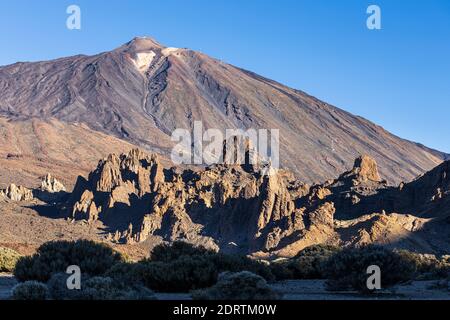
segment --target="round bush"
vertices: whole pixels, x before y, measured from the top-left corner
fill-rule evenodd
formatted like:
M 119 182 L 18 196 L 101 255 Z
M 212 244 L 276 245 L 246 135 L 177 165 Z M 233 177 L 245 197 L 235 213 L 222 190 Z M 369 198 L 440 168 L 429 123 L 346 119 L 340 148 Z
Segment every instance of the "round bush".
M 218 272 L 213 262 L 209 258 L 198 256 L 183 256 L 178 259 L 167 263 L 161 262 L 145 261 L 138 263 L 135 270 L 145 286 L 156 291 L 163 292 L 187 292 L 192 289 L 203 288 L 210 286 L 217 281 Z
M 243 271 L 238 273 L 233 273 L 227 272 L 220 275 L 217 283 L 212 287 L 207 289 L 194 291 L 192 294 L 193 300 L 275 300 L 280 298 L 279 294 L 269 287 L 265 279 L 257 275 L 247 271 Z
M 14 274 L 19 281 L 35 280 L 43 282 L 47 282 L 53 274 L 60 272 L 65 272 L 70 265 L 76 265 L 80 267 L 81 272 L 93 276 L 103 274 L 116 263 L 123 261 L 123 256 L 105 244 L 86 240 L 79 240 L 77 241 L 60 241 L 48 242 L 42 245 L 33 256 L 20 258 L 15 267 Z
M 10 272 L 14 270 L 16 264 L 20 257 L 20 254 L 13 250 L 12 249 L 0 247 L 0 272 Z
M 170 244 L 162 244 L 155 247 L 152 252 L 150 260 L 153 262 L 172 262 L 177 260 L 182 257 L 190 257 L 194 259 L 208 259 L 215 264 L 218 271 L 218 273 L 225 271 L 237 272 L 246 270 L 260 275 L 269 280 L 275 279 L 268 265 L 241 255 L 230 255 L 217 252 L 213 250 L 207 249 L 201 246 L 195 246 L 186 242 L 177 241 Z
M 17 300 L 46 300 L 50 298 L 49 290 L 45 284 L 40 282 L 34 281 L 28 281 L 21 283 L 17 284 L 12 290 L 12 299 Z
M 328 245 L 319 244 L 308 247 L 298 253 L 295 257 L 291 259 L 285 264 L 286 268 L 290 271 L 290 276 L 294 279 L 323 279 L 325 276 L 325 266 L 328 260 L 335 254 L 341 250 L 336 247 Z
M 148 263 L 152 262 L 145 260 L 138 263 L 127 263 L 129 262 L 118 263 L 111 267 L 105 274 L 106 277 L 112 278 L 119 283 L 124 285 L 129 284 L 141 284 L 145 282 L 143 278 L 144 274 L 144 269 Z
M 193 289 L 209 287 L 217 281 L 218 274 L 222 271 L 233 271 L 252 270 L 259 273 L 269 279 L 274 278 L 268 266 L 256 261 L 243 257 L 214 254 L 205 256 L 182 256 L 175 260 L 168 262 L 145 260 L 138 263 L 119 263 L 112 267 L 105 275 L 112 278 L 119 283 L 126 284 L 142 284 L 154 290 L 162 292 L 187 292 Z
M 279 259 L 281 260 L 272 261 L 270 264 L 271 273 L 272 273 L 276 280 L 283 280 L 294 279 L 293 273 L 292 269 L 288 267 L 290 262 L 290 259 Z
M 367 272 L 367 268 L 372 265 L 377 265 L 381 271 L 381 284 L 382 288 L 386 288 L 404 281 L 414 278 L 415 267 L 406 259 L 397 253 L 380 246 L 368 246 L 361 248 L 350 248 L 344 249 L 331 257 L 326 264 L 325 269 L 325 273 L 328 279 L 327 284 L 329 290 L 342 290 L 353 289 L 365 292 L 370 291 L 367 287 L 367 280 L 370 275 Z
M 66 273 L 57 273 L 53 274 L 49 281 L 47 282 L 47 286 L 49 290 L 51 297 L 56 300 L 76 300 L 81 299 L 81 295 L 79 290 L 74 289 L 72 290 L 67 287 L 67 279 L 71 276 Z M 81 283 L 83 284 L 89 278 L 82 273 Z
M 197 247 L 191 244 L 184 242 L 175 242 L 171 244 L 162 244 L 155 247 L 151 254 L 151 259 L 142 261 L 136 264 L 126 263 L 118 264 L 109 270 L 107 275 L 122 283 L 143 283 L 148 287 L 154 290 L 162 292 L 186 292 L 193 289 L 209 287 L 217 281 L 218 274 L 223 271 L 231 271 L 236 272 L 246 270 L 260 275 L 269 280 L 273 280 L 274 278 L 269 266 L 244 256 L 239 256 L 222 254 L 202 247 Z
M 218 272 L 219 273 L 228 271 L 231 272 L 249 271 L 262 277 L 269 281 L 275 280 L 275 277 L 272 272 L 269 264 L 264 263 L 244 256 L 236 255 L 232 255 L 217 253 L 218 254 L 211 255 L 210 258 L 215 265 Z
M 101 277 L 97 276 L 89 279 L 83 284 L 79 294 L 79 300 L 151 300 L 155 299 L 154 293 L 150 290 L 141 286 L 123 286 L 112 279 L 108 277 Z
M 48 283 L 48 288 L 53 299 L 58 300 L 150 300 L 155 298 L 153 292 L 147 288 L 135 284 L 125 285 L 116 281 L 109 277 L 95 277 L 82 279 L 80 290 L 69 290 L 66 285 L 69 275 L 63 273 L 59 273 L 52 276 L 52 277 Z
M 427 255 L 421 254 L 416 253 L 405 250 L 395 250 L 395 252 L 401 256 L 405 260 L 409 262 L 414 269 L 416 274 L 416 279 L 442 279 L 447 277 L 450 270 L 450 264 L 443 259 L 439 260 L 435 256 L 431 255 Z
M 150 260 L 154 261 L 167 262 L 173 261 L 177 259 L 182 256 L 188 256 L 207 255 L 216 253 L 215 251 L 205 248 L 201 246 L 195 246 L 189 243 L 182 241 L 176 241 L 171 244 L 161 244 L 154 247 L 152 251 L 150 256 Z

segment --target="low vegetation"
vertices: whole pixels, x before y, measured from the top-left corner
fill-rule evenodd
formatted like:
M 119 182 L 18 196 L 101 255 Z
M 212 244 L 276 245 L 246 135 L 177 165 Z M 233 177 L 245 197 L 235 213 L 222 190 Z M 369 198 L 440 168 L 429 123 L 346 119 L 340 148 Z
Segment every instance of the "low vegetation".
M 214 264 L 208 257 L 198 256 L 182 256 L 172 261 L 162 262 L 143 261 L 139 263 L 137 269 L 142 278 L 142 283 L 147 287 L 160 292 L 187 292 L 194 289 L 209 287 L 215 283 L 217 279 L 218 272 Z
M 195 299 L 274 299 L 278 296 L 271 290 L 267 283 L 271 281 L 291 279 L 327 279 L 328 290 L 352 290 L 367 291 L 367 266 L 378 265 L 382 271 L 382 289 L 412 279 L 446 279 L 449 274 L 449 262 L 429 256 L 421 255 L 402 250 L 393 251 L 377 246 L 340 249 L 326 245 L 317 245 L 306 248 L 292 258 L 270 263 L 254 260 L 245 256 L 229 255 L 198 247 L 182 242 L 175 242 L 171 245 L 163 244 L 154 248 L 149 258 L 136 262 L 129 262 L 107 245 L 84 240 L 74 242 L 64 241 L 49 242 L 41 246 L 34 255 L 27 257 L 20 257 L 8 250 L 2 251 L 2 267 L 10 271 L 15 264 L 14 274 L 21 283 L 14 289 L 13 297 L 17 299 L 94 300 L 112 300 L 123 299 L 130 300 L 155 299 L 154 292 L 193 292 Z M 82 290 L 67 290 L 67 280 L 69 276 L 65 271 L 69 265 L 78 265 L 82 272 Z M 16 257 L 7 260 L 3 257 Z
M 68 275 L 64 273 L 60 273 L 52 276 L 47 285 L 49 289 L 52 299 L 59 300 L 151 300 L 155 299 L 154 292 L 143 286 L 122 284 L 109 277 L 103 277 L 99 276 L 83 279 L 81 289 L 79 290 L 68 290 L 66 284 Z
M 14 269 L 16 264 L 20 257 L 20 254 L 13 250 L 12 249 L 0 247 L 0 272 L 12 272 Z
M 47 286 L 43 283 L 35 281 L 25 281 L 27 282 L 20 283 L 15 286 L 12 291 L 12 299 L 17 300 L 46 300 L 50 298 L 50 294 Z
M 194 291 L 192 294 L 193 300 L 276 300 L 280 298 L 279 294 L 269 287 L 265 279 L 257 275 L 247 271 L 241 271 L 243 272 L 233 273 L 227 272 L 220 274 L 220 275 L 216 284 L 210 288 L 201 290 Z
M 415 278 L 419 279 L 428 280 L 433 280 L 446 278 L 450 276 L 450 262 L 447 257 L 447 259 L 439 259 L 432 255 L 423 255 L 412 252 L 405 250 L 395 250 L 395 252 L 401 256 L 407 263 L 411 265 L 414 270 L 415 274 Z
M 180 257 L 185 256 L 198 256 L 213 255 L 217 252 L 203 247 L 204 246 L 195 246 L 183 241 L 176 241 L 171 244 L 167 244 L 163 243 L 154 247 L 150 255 L 150 261 L 169 262 L 174 261 Z
M 79 240 L 77 241 L 54 241 L 43 244 L 34 255 L 20 258 L 17 263 L 14 272 L 15 277 L 21 282 L 31 280 L 46 282 L 50 279 L 53 274 L 66 271 L 67 267 L 71 265 L 77 265 L 85 273 L 91 276 L 102 275 L 115 264 L 124 261 L 124 258 L 110 247 L 105 244 L 95 242 L 87 240 Z
M 384 247 L 371 245 L 366 247 L 358 248 L 347 248 L 334 254 L 327 262 L 324 271 L 327 279 L 327 285 L 330 290 L 346 290 L 351 289 L 365 292 L 369 290 L 367 287 L 367 279 L 369 276 L 367 273 L 367 268 L 372 265 L 378 266 L 382 272 L 382 287 L 387 288 L 396 284 L 409 280 L 414 279 L 416 270 L 414 265 L 410 261 L 400 254 Z
M 90 278 L 86 277 L 83 278 L 81 289 L 68 290 L 67 285 L 67 279 L 69 275 L 62 273 L 58 273 L 53 275 L 47 284 L 35 281 L 28 281 L 18 284 L 13 290 L 13 294 L 12 298 L 16 300 L 45 300 L 49 299 L 58 300 L 151 300 L 155 299 L 154 292 L 142 286 L 132 285 L 123 285 L 108 277 L 95 276 Z
M 328 260 L 341 249 L 333 246 L 322 244 L 318 244 L 306 248 L 301 251 L 293 258 L 274 262 L 271 264 L 272 272 L 278 280 L 297 279 L 325 279 L 325 266 Z
M 147 259 L 136 263 L 121 263 L 111 268 L 106 274 L 112 278 L 123 283 L 142 283 L 153 290 L 163 292 L 188 292 L 195 289 L 210 287 L 217 282 L 218 276 L 221 272 L 228 271 L 235 272 L 244 271 L 250 271 L 259 275 L 267 280 L 273 280 L 274 277 L 269 266 L 261 262 L 256 261 L 244 256 L 228 255 L 216 252 L 200 247 L 195 247 L 189 244 L 181 242 L 175 242 L 171 245 L 163 244 L 155 247 L 151 254 L 151 259 Z

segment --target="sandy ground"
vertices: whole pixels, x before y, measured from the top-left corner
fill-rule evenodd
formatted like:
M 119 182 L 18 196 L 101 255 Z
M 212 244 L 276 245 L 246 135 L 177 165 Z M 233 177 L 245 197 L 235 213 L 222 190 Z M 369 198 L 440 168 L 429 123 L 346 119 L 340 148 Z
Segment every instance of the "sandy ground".
M 437 281 L 415 281 L 405 285 L 398 286 L 392 289 L 373 295 L 362 295 L 355 292 L 326 292 L 323 280 L 293 280 L 279 282 L 272 284 L 272 288 L 283 294 L 283 300 L 368 300 L 372 299 L 387 300 L 450 300 L 450 295 L 449 290 L 433 288 Z M 14 278 L 11 274 L 0 273 L 0 300 L 8 299 L 16 282 Z M 157 293 L 158 300 L 190 300 L 190 295 L 183 293 Z
M 372 299 L 395 300 L 399 299 L 404 300 L 450 300 L 450 294 L 448 290 L 439 289 L 433 288 L 437 281 L 414 281 L 408 284 L 396 286 L 387 290 L 382 290 L 379 294 L 363 295 L 356 292 L 330 292 L 325 290 L 325 280 L 291 280 L 279 282 L 272 284 L 272 288 L 283 294 L 283 299 L 288 300 L 363 300 Z

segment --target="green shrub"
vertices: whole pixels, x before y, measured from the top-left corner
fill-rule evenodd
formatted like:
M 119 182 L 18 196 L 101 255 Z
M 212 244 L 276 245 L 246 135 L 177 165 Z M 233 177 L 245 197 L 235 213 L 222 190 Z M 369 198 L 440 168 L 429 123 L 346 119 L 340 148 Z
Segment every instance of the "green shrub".
M 211 254 L 209 255 L 196 255 L 190 256 L 184 255 L 174 260 L 166 262 L 149 260 L 145 260 L 138 263 L 123 263 L 117 264 L 110 269 L 105 275 L 110 277 L 121 283 L 127 283 L 142 284 L 154 290 L 161 292 L 187 292 L 194 289 L 209 287 L 217 281 L 218 274 L 223 271 L 239 271 L 246 270 L 253 271 L 269 279 L 274 278 L 269 267 L 260 262 L 254 261 L 246 257 L 217 254 Z
M 167 262 L 173 261 L 177 259 L 182 256 L 195 256 L 200 255 L 200 256 L 212 254 L 216 253 L 215 251 L 205 248 L 201 246 L 195 246 L 186 242 L 182 241 L 176 241 L 171 244 L 161 244 L 154 247 L 152 251 L 150 256 L 150 260 L 154 261 Z
M 70 275 L 63 273 L 60 273 L 53 275 L 48 284 L 49 291 L 53 299 L 58 300 L 150 300 L 155 299 L 154 293 L 145 287 L 132 284 L 126 285 L 120 283 L 109 277 L 100 277 L 98 276 L 90 278 L 82 279 L 80 290 L 71 290 L 67 288 L 67 279 Z
M 81 299 L 80 294 L 80 290 L 72 290 L 68 289 L 67 284 L 67 280 L 70 275 L 66 273 L 57 273 L 53 274 L 49 281 L 47 282 L 47 286 L 49 290 L 51 297 L 56 300 L 74 300 Z M 81 281 L 82 285 L 88 278 L 82 273 Z
M 94 277 L 87 280 L 81 290 L 81 299 L 84 300 L 151 300 L 155 299 L 154 293 L 150 290 L 141 286 L 124 286 L 116 282 L 112 279 L 108 277 Z
M 217 270 L 213 262 L 209 258 L 198 256 L 183 256 L 178 259 L 167 263 L 159 262 L 145 261 L 138 263 L 135 270 L 141 278 L 144 285 L 151 289 L 162 292 L 187 292 L 191 290 L 210 286 L 216 282 L 218 274 Z
M 231 272 L 249 271 L 262 277 L 269 281 L 275 280 L 275 277 L 272 272 L 269 264 L 264 263 L 244 256 L 236 255 L 232 255 L 217 253 L 218 254 L 211 255 L 210 258 L 215 265 L 218 272 L 219 273 L 228 271 Z
M 68 266 L 73 265 L 79 266 L 82 272 L 92 276 L 101 275 L 115 264 L 124 260 L 121 255 L 105 244 L 95 242 L 87 240 L 79 240 L 77 241 L 60 241 L 48 242 L 42 245 L 33 256 L 20 258 L 15 267 L 14 274 L 19 281 L 35 280 L 43 282 L 48 281 L 53 274 L 60 272 L 65 272 Z
M 153 263 L 145 259 L 144 261 L 136 263 L 124 262 L 116 264 L 109 269 L 105 274 L 106 277 L 112 278 L 119 283 L 124 284 L 142 284 L 144 281 L 144 270 L 148 264 Z
M 297 258 L 305 256 L 317 256 L 321 257 L 326 256 L 330 256 L 340 251 L 342 249 L 341 248 L 334 246 L 326 244 L 315 244 L 317 245 L 312 245 L 305 248 L 297 253 L 297 255 L 293 258 Z
M 330 258 L 335 254 L 341 250 L 336 247 L 328 245 L 319 244 L 308 247 L 298 253 L 294 258 L 290 259 L 286 266 L 291 273 L 291 277 L 294 279 L 323 279 L 325 276 L 324 271 L 325 265 Z
M 430 255 L 425 255 L 412 252 L 405 250 L 395 250 L 401 257 L 410 263 L 413 267 L 415 271 L 417 279 L 425 279 L 429 280 L 434 279 L 442 279 L 447 277 L 450 271 L 450 263 L 447 263 L 444 259 L 440 260 L 434 256 Z
M 269 266 L 261 262 L 249 258 L 245 256 L 237 255 L 230 255 L 216 252 L 213 250 L 207 249 L 201 246 L 196 246 L 182 241 L 178 241 L 171 244 L 162 244 L 155 247 L 151 253 L 151 258 L 149 259 L 153 262 L 172 262 L 184 257 L 190 257 L 194 259 L 209 259 L 216 266 L 218 273 L 225 271 L 237 272 L 247 270 L 262 276 L 268 280 L 272 280 L 274 279 Z
M 360 248 L 347 248 L 333 255 L 325 265 L 324 272 L 327 278 L 327 285 L 329 290 L 342 290 L 353 289 L 365 292 L 369 290 L 367 287 L 367 279 L 370 275 L 367 272 L 367 268 L 371 265 L 377 265 L 381 271 L 381 284 L 382 288 L 386 288 L 401 282 L 414 278 L 415 269 L 413 265 L 406 259 L 399 254 L 379 246 L 368 246 Z
M 246 270 L 258 274 L 268 280 L 273 280 L 274 277 L 269 266 L 261 262 L 253 260 L 247 257 L 222 254 L 183 242 L 176 242 L 171 245 L 162 244 L 156 247 L 151 254 L 151 259 L 141 261 L 137 263 L 120 263 L 113 266 L 105 275 L 122 284 L 143 284 L 150 289 L 162 292 L 187 292 L 194 289 L 205 288 L 210 286 L 216 283 L 219 272 L 228 271 L 237 272 Z
M 319 244 L 308 247 L 299 252 L 297 255 L 292 258 L 275 261 L 270 264 L 272 274 L 274 275 L 277 280 L 298 279 L 324 279 L 325 277 L 324 271 L 327 261 L 335 254 L 340 251 L 340 248 L 323 244 Z
M 194 291 L 192 294 L 193 300 L 275 300 L 281 298 L 278 294 L 268 286 L 265 279 L 248 271 L 244 271 L 237 273 L 231 273 L 227 272 L 220 275 L 217 283 L 212 287 L 207 289 Z
M 15 300 L 46 300 L 50 298 L 49 290 L 45 284 L 40 282 L 34 281 L 25 281 L 27 282 L 20 283 L 15 286 L 12 291 L 12 298 Z
M 12 249 L 0 247 L 0 272 L 10 272 L 14 270 L 16 264 L 20 257 L 20 254 L 13 250 Z
M 285 280 L 294 279 L 293 270 L 294 269 L 289 267 L 290 261 L 291 263 L 290 259 L 284 259 L 280 260 L 277 260 L 270 263 L 271 274 L 272 273 L 276 280 Z

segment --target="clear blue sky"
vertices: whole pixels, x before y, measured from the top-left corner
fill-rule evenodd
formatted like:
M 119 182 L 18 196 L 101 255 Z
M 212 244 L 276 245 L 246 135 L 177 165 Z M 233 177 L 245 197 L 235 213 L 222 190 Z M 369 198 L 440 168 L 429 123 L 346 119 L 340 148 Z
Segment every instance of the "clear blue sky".
M 44 60 L 81 53 L 92 54 L 113 49 L 136 36 L 149 35 L 165 45 L 195 49 L 309 93 L 325 101 L 371 120 L 398 135 L 450 153 L 450 0 L 402 0 L 333 0 L 285 0 L 149 0 L 109 1 L 95 0 L 42 0 L 38 1 L 2 0 L 0 4 L 0 65 L 23 61 Z M 82 30 L 72 32 L 65 27 L 66 9 L 69 4 L 78 4 L 82 11 Z M 371 4 L 378 4 L 382 11 L 382 31 L 371 31 L 366 28 L 366 8 Z

